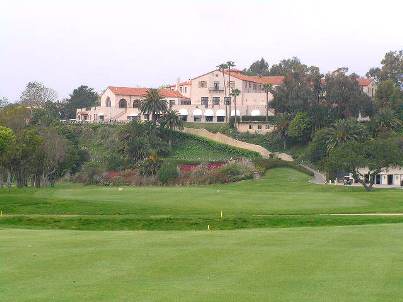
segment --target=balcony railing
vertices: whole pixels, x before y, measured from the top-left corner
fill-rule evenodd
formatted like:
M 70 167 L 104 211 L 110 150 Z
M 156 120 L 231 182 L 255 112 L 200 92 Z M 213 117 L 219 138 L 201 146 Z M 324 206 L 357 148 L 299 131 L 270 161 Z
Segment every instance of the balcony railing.
M 224 91 L 224 87 L 216 86 L 211 86 L 210 88 L 209 86 L 209 91 L 213 91 L 218 92 Z

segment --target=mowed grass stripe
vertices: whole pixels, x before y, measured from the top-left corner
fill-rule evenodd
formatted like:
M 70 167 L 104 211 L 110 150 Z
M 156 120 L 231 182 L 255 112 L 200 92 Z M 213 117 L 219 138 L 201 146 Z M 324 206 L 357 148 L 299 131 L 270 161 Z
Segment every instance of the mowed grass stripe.
M 153 230 L 175 229 L 180 230 L 205 229 L 209 223 L 218 229 L 225 229 L 280 226 L 329 225 L 373 223 L 396 222 L 402 221 L 399 217 L 322 217 L 318 214 L 369 213 L 392 213 L 403 212 L 403 191 L 398 189 L 379 190 L 369 193 L 360 188 L 340 187 L 310 184 L 308 176 L 292 169 L 278 168 L 269 171 L 262 179 L 222 185 L 179 187 L 102 187 L 67 184 L 58 185 L 54 188 L 13 190 L 9 193 L 6 188 L 0 191 L 0 209 L 4 214 L 17 216 L 3 216 L 0 220 L 0 227 L 14 227 L 92 229 L 142 229 Z M 221 210 L 224 215 L 224 220 L 218 220 Z M 37 215 L 61 215 L 51 217 Z
M 0 256 L 2 268 L 0 276 L 2 300 L 11 301 L 221 301 L 398 301 L 403 294 L 403 224 L 389 225 L 327 227 L 288 229 L 184 232 L 180 231 L 155 232 L 137 231 L 104 232 L 68 231 L 0 230 Z

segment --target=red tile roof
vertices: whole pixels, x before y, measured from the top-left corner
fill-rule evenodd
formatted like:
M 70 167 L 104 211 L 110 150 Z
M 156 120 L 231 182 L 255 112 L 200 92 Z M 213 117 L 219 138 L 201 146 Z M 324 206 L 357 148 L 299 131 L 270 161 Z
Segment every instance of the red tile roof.
M 243 74 L 239 71 L 235 71 L 231 70 L 231 76 L 240 80 L 252 82 L 260 84 L 265 84 L 280 85 L 284 82 L 285 78 L 284 76 L 251 76 Z M 227 70 L 225 73 L 228 74 Z
M 360 86 L 369 86 L 372 82 L 372 80 L 368 78 L 357 78 L 357 82 L 358 82 Z
M 372 79 L 368 78 L 357 78 L 357 81 L 360 86 L 369 86 L 373 81 Z M 321 84 L 325 84 L 325 80 L 323 77 L 321 80 Z
M 142 88 L 122 87 L 118 87 L 111 86 L 107 87 L 115 94 L 117 95 L 132 96 L 137 96 L 142 97 L 146 96 L 147 92 L 150 88 Z M 160 95 L 165 98 L 185 98 L 184 96 L 177 91 L 165 88 L 161 88 L 163 89 L 159 89 Z
M 175 88 L 177 86 L 175 85 L 182 86 L 191 86 L 192 84 L 193 83 L 189 80 L 187 81 L 181 82 L 177 84 L 173 84 L 167 87 Z

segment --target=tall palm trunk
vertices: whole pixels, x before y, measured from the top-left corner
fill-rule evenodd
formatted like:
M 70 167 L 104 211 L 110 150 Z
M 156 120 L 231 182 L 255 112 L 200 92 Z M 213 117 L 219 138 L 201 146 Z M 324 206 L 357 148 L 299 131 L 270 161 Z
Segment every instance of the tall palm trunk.
M 237 103 L 236 100 L 236 96 L 234 96 L 234 104 L 235 118 L 234 127 L 237 131 L 237 105 L 236 107 Z
M 229 77 L 229 95 L 231 95 L 231 68 L 229 65 L 228 69 Z M 231 101 L 230 99 L 229 106 L 229 119 L 228 117 L 227 121 L 228 123 L 231 117 Z
M 266 91 L 266 122 L 268 121 L 268 117 L 269 105 L 269 97 L 268 93 L 270 92 Z

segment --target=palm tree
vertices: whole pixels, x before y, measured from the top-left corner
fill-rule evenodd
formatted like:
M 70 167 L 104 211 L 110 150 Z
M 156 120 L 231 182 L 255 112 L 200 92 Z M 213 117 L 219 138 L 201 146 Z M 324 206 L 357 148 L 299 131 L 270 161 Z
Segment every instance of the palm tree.
M 235 67 L 236 66 L 234 62 L 232 61 L 227 61 L 226 66 L 227 64 L 229 79 L 228 81 L 229 85 L 229 95 L 231 95 L 231 67 Z M 231 101 L 229 104 L 229 111 L 231 114 Z M 228 117 L 227 120 L 228 121 L 229 121 Z
M 227 117 L 228 105 L 226 103 L 227 92 L 226 88 L 225 79 L 225 70 L 228 69 L 228 65 L 225 63 L 219 64 L 221 65 L 216 66 L 218 70 L 222 72 L 223 79 L 224 83 L 224 100 L 226 111 L 226 115 Z
M 372 122 L 375 132 L 378 133 L 398 130 L 402 125 L 402 124 L 401 120 L 397 117 L 395 113 L 392 109 L 385 107 L 386 108 L 381 108 L 378 112 L 374 117 Z
M 235 119 L 234 126 L 236 130 L 237 128 L 237 110 L 236 103 L 237 105 L 236 100 L 237 96 L 241 95 L 240 94 L 240 90 L 236 88 L 234 89 L 233 89 L 230 95 L 234 98 L 235 117 Z
M 263 85 L 263 88 L 266 93 L 266 123 L 268 120 L 269 104 L 269 92 L 273 91 L 272 90 L 273 85 L 268 83 L 267 83 Z
M 171 130 L 179 129 L 179 130 L 183 129 L 183 122 L 179 115 L 179 113 L 175 110 L 168 110 L 162 117 L 160 121 L 160 123 L 163 128 L 167 128 Z
M 328 152 L 338 146 L 347 142 L 355 141 L 359 141 L 363 139 L 367 136 L 367 132 L 365 127 L 361 124 L 353 119 L 342 119 L 335 122 L 332 127 L 329 131 L 328 138 L 326 142 L 327 150 Z
M 139 108 L 143 115 L 144 114 L 151 114 L 151 118 L 154 124 L 155 124 L 157 119 L 157 115 L 166 113 L 168 109 L 168 107 L 167 103 L 159 93 L 159 89 L 149 89 L 146 96 L 144 100 L 142 100 Z
M 183 129 L 183 122 L 179 115 L 177 111 L 173 110 L 168 110 L 162 117 L 160 121 L 160 123 L 161 127 L 170 129 L 171 130 L 168 134 L 169 138 L 169 146 L 172 146 L 172 142 L 173 130 L 178 129 L 180 130 Z

